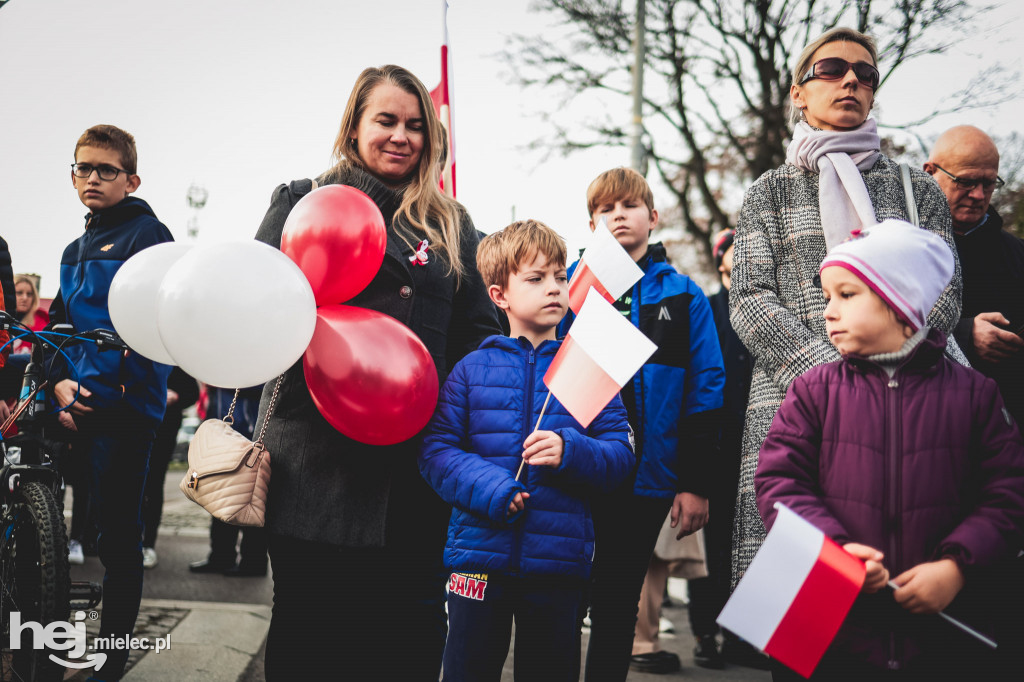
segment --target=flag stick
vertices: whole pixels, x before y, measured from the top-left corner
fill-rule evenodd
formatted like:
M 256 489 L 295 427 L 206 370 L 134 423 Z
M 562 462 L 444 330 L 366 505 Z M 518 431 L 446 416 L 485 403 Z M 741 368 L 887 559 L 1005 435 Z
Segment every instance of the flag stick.
M 535 433 L 539 428 L 540 423 L 550 399 L 551 394 L 550 389 L 546 398 L 539 415 L 533 432 Z M 522 459 L 520 466 L 515 477 L 515 481 L 518 481 L 526 461 L 525 459 Z
M 997 643 L 991 639 L 980 633 L 959 620 L 949 615 L 942 611 L 937 614 L 951 624 L 968 634 L 972 636 L 993 649 L 997 649 Z M 892 581 L 888 581 L 888 585 L 894 590 L 900 587 Z

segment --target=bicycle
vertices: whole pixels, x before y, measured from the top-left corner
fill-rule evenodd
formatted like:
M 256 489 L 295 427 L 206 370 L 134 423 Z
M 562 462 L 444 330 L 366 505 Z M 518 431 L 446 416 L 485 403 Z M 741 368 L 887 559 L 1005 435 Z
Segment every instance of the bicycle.
M 44 369 L 46 345 L 57 350 L 57 354 L 63 354 L 63 348 L 78 341 L 92 341 L 102 350 L 126 350 L 127 346 L 112 332 L 103 329 L 77 333 L 68 325 L 57 325 L 49 332 L 33 332 L 5 312 L 0 311 L 0 329 L 21 330 L 32 339 L 31 356 L 24 370 L 19 401 L 13 413 L 0 427 L 0 437 L 5 437 L 13 424 L 18 425 L 18 434 L 0 442 L 4 457 L 0 473 L 0 638 L 0 680 L 20 680 L 42 682 L 62 680 L 66 669 L 51 659 L 50 654 L 63 655 L 64 649 L 36 648 L 32 631 L 25 627 L 14 640 L 11 635 L 11 614 L 18 612 L 22 624 L 31 621 L 46 626 L 53 622 L 68 622 L 72 606 L 81 609 L 94 608 L 102 599 L 102 588 L 95 583 L 70 581 L 67 540 L 63 514 L 64 481 L 58 468 L 59 442 L 47 438 L 46 431 L 49 426 Z

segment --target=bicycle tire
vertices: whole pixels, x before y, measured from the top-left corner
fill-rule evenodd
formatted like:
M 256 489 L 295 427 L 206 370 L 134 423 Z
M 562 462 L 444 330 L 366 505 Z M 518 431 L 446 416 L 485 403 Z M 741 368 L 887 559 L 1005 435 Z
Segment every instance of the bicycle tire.
M 18 649 L 11 647 L 10 614 L 15 611 L 20 612 L 22 624 L 32 621 L 46 625 L 55 621 L 68 621 L 70 584 L 66 531 L 61 510 L 49 488 L 39 482 L 26 482 L 16 489 L 4 514 L 3 535 L 0 539 L 0 624 L 2 628 L 2 641 L 0 645 L 0 679 L 30 682 L 55 682 L 63 679 L 65 668 L 49 659 L 51 652 L 62 658 L 66 651 L 34 648 L 32 631 L 23 629 Z

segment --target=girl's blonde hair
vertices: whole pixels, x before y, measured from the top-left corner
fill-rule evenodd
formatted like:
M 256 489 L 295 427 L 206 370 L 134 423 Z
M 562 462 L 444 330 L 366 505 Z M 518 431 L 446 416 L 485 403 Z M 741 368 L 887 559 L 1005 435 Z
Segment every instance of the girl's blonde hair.
M 460 216 L 461 206 L 441 192 L 439 185 L 439 165 L 444 144 L 442 126 L 433 107 L 429 92 L 417 77 L 402 67 L 394 65 L 366 68 L 358 77 L 347 103 L 333 151 L 336 164 L 331 172 L 336 171 L 347 162 L 369 172 L 364 161 L 360 156 L 354 135 L 372 92 L 379 85 L 389 83 L 418 98 L 425 127 L 424 143 L 417 169 L 412 172 L 402 192 L 402 201 L 395 215 L 404 217 L 403 224 L 396 224 L 396 232 L 412 249 L 421 238 L 429 240 L 431 251 L 447 259 L 450 273 L 454 273 L 458 281 L 465 272 L 460 258 L 461 236 Z M 413 234 L 401 234 L 404 226 L 412 229 Z
M 25 274 L 20 274 L 15 276 L 15 290 L 19 284 L 25 283 L 30 286 L 32 294 L 32 301 L 27 312 L 22 316 L 22 322 L 30 327 L 34 322 L 35 315 L 39 308 L 40 302 L 39 293 L 34 278 Z

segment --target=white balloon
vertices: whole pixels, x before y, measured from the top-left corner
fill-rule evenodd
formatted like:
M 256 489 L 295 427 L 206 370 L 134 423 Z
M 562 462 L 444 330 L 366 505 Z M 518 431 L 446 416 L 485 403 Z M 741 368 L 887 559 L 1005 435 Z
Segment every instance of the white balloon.
M 191 244 L 167 242 L 149 247 L 137 253 L 122 264 L 111 282 L 108 297 L 108 310 L 115 330 L 132 350 L 151 360 L 166 364 L 176 364 L 162 342 L 157 326 L 157 295 L 163 279 L 169 268 L 193 248 Z
M 257 240 L 219 243 L 196 247 L 168 270 L 158 293 L 158 328 L 164 345 L 183 370 L 200 381 L 219 387 L 238 388 L 262 384 L 282 373 L 301 357 L 311 340 L 316 322 L 315 298 L 307 279 L 295 263 L 277 249 Z

